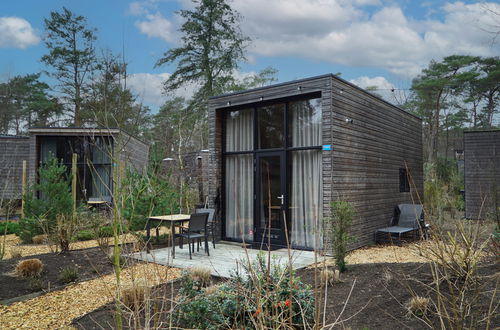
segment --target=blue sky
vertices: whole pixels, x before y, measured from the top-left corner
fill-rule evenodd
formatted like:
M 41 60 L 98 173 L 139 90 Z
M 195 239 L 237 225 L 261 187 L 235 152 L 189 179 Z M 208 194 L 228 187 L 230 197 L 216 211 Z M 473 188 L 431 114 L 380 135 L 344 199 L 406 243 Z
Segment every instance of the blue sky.
M 407 88 L 415 76 L 430 60 L 453 54 L 465 54 L 487 56 L 500 55 L 499 43 L 493 44 L 491 31 L 500 30 L 500 7 L 499 2 L 457 1 L 321 0 L 234 0 L 230 3 L 242 15 L 241 30 L 253 40 L 247 51 L 248 62 L 242 64 L 237 75 L 243 76 L 270 66 L 278 70 L 278 78 L 280 82 L 328 73 L 342 72 L 342 77 L 363 87 L 377 85 L 382 93 L 391 88 Z M 88 25 L 97 29 L 97 47 L 124 54 L 129 63 L 130 85 L 143 102 L 155 109 L 164 101 L 161 91 L 161 84 L 175 68 L 171 67 L 154 68 L 154 64 L 168 48 L 178 45 L 179 35 L 177 30 L 182 22 L 175 12 L 180 9 L 191 8 L 192 4 L 190 0 L 87 0 L 83 1 L 71 0 L 5 0 L 0 2 L 0 80 L 4 81 L 12 76 L 37 72 L 46 69 L 40 61 L 41 56 L 47 52 L 43 40 L 44 34 L 43 19 L 65 6 L 77 14 L 87 17 Z

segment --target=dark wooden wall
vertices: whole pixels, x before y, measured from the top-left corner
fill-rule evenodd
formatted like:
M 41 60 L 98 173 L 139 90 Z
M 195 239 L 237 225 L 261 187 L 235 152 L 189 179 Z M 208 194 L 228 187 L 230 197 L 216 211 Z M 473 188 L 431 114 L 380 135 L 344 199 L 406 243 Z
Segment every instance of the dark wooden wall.
M 149 145 L 142 141 L 123 132 L 120 132 L 120 139 L 116 140 L 116 136 L 115 139 L 119 150 L 120 160 L 124 162 L 125 166 L 132 168 L 136 171 L 141 172 L 141 173 L 146 170 L 149 162 Z
M 423 203 L 423 156 L 421 120 L 414 116 L 340 79 L 334 77 L 332 102 L 333 120 L 331 127 L 333 150 L 332 164 L 333 174 L 331 179 L 332 185 L 332 201 L 338 198 L 352 202 L 357 214 L 353 227 L 352 234 L 358 239 L 352 246 L 357 247 L 373 243 L 375 230 L 389 225 L 396 205 L 402 203 Z M 409 168 L 411 192 L 399 192 L 399 168 Z
M 330 217 L 330 201 L 342 199 L 352 202 L 358 214 L 354 222 L 353 233 L 358 239 L 352 248 L 373 243 L 375 229 L 387 226 L 391 219 L 395 205 L 402 203 L 419 202 L 423 197 L 422 132 L 420 119 L 366 92 L 347 82 L 332 75 L 316 77 L 213 98 L 209 102 L 209 146 L 210 154 L 209 193 L 212 206 L 222 182 L 221 174 L 222 146 L 221 126 L 222 122 L 221 110 L 247 104 L 257 105 L 261 99 L 265 101 L 321 92 L 322 116 L 322 144 L 332 144 L 332 151 L 322 151 L 323 203 L 323 218 Z M 409 168 L 413 180 L 411 192 L 399 193 L 399 168 Z M 330 244 L 325 236 L 325 245 Z
M 29 155 L 29 138 L 22 136 L 0 136 L 0 200 L 21 199 L 22 189 L 22 161 L 24 160 L 28 161 Z
M 466 218 L 473 219 L 482 219 L 496 216 L 495 208 L 500 207 L 500 130 L 498 131 L 472 131 L 464 133 L 464 157 L 465 163 L 464 167 L 465 185 L 465 206 Z M 500 212 L 499 208 L 496 212 Z

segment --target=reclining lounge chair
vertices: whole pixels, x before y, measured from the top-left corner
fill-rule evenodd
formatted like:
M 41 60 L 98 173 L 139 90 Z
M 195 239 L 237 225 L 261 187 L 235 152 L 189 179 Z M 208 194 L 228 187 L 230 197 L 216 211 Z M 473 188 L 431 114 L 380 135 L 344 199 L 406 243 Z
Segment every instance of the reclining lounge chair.
M 391 222 L 392 226 L 377 230 L 375 234 L 375 239 L 377 243 L 384 243 L 396 241 L 401 242 L 402 235 L 409 233 L 412 233 L 415 240 L 421 232 L 425 234 L 425 226 L 423 222 L 423 209 L 422 205 L 416 204 L 399 204 L 395 210 L 395 214 Z

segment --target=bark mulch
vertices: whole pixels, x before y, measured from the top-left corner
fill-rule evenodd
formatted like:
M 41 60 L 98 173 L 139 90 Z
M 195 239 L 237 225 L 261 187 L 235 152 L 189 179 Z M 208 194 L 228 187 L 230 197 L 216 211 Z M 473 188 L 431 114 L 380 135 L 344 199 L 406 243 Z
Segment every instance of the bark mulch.
M 78 270 L 78 281 L 84 281 L 98 277 L 112 272 L 113 268 L 111 263 L 103 251 L 99 248 L 88 248 L 90 249 L 74 250 L 65 254 L 53 253 L 49 253 L 10 259 L 0 261 L 0 300 L 1 301 L 30 294 L 39 291 L 52 291 L 65 285 L 60 278 L 61 271 L 66 268 L 72 267 Z M 22 260 L 36 258 L 41 260 L 44 266 L 41 274 L 39 280 L 25 279 L 15 277 L 13 273 L 17 264 Z
M 9 306 L 0 306 L 0 329 L 18 329 L 22 328 L 45 329 L 68 328 L 73 320 L 112 301 L 116 290 L 116 278 L 114 274 L 109 274 L 87 281 L 77 283 L 68 286 L 61 290 L 50 292 L 35 298 L 15 303 Z M 140 263 L 125 269 L 122 273 L 122 285 L 126 286 L 140 279 L 141 285 L 154 286 L 174 279 L 180 276 L 180 270 L 154 264 L 146 264 Z

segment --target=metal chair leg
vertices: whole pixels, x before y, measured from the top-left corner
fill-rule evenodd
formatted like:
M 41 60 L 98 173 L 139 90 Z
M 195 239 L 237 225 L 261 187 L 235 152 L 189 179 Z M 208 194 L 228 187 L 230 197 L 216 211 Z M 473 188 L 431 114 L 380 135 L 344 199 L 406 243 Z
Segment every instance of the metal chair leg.
M 189 254 L 191 261 L 192 259 L 191 245 L 189 241 L 188 239 Z M 192 249 L 193 247 L 193 253 L 194 251 L 194 245 L 193 245 Z
M 215 229 L 213 225 L 212 224 L 211 233 L 212 231 L 212 237 L 213 247 L 215 250 Z

